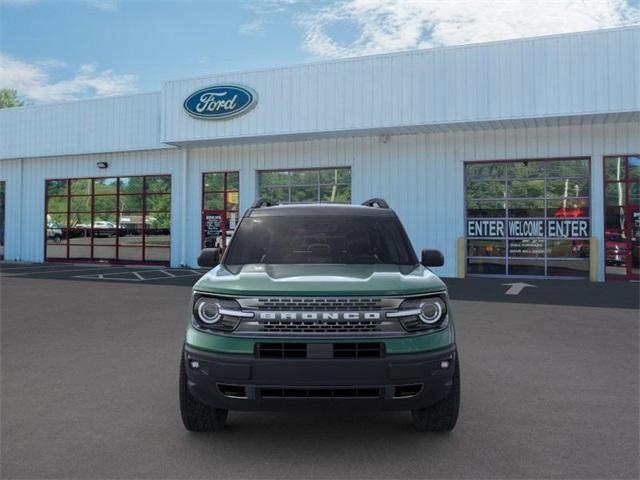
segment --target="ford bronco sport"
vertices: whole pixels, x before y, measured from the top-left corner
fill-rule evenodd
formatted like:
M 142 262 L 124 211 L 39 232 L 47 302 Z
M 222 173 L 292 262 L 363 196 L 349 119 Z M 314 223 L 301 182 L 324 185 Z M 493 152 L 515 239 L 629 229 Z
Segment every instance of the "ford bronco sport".
M 229 410 L 245 411 L 348 407 L 411 411 L 414 427 L 421 431 L 450 431 L 456 424 L 460 398 L 460 374 L 452 318 L 445 284 L 427 267 L 444 265 L 443 255 L 435 250 L 423 250 L 419 263 L 402 224 L 383 199 L 372 199 L 361 205 L 275 205 L 260 199 L 246 212 L 221 260 L 219 249 L 203 249 L 198 260 L 201 266 L 214 267 L 194 285 L 180 369 L 180 406 L 183 423 L 189 431 L 210 431 L 224 428 Z

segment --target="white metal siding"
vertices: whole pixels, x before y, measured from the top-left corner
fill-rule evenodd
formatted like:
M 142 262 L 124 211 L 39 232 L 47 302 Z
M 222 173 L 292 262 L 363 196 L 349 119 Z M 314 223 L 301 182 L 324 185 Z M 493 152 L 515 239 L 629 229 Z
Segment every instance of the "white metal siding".
M 377 136 L 200 148 L 188 149 L 187 229 L 186 262 L 194 265 L 200 246 L 201 172 L 240 170 L 240 196 L 241 210 L 247 209 L 257 194 L 257 170 L 313 167 L 348 166 L 352 167 L 352 200 L 356 204 L 374 195 L 386 198 L 404 223 L 416 249 L 431 247 L 442 250 L 447 260 L 445 267 L 435 270 L 446 276 L 456 275 L 456 239 L 464 235 L 464 208 L 463 165 L 465 161 L 586 156 L 592 157 L 592 232 L 602 240 L 603 229 L 602 190 L 602 155 L 640 152 L 640 122 L 578 126 L 538 127 L 517 129 L 402 135 L 390 137 L 386 144 Z
M 176 143 L 237 138 L 274 137 L 284 135 L 465 123 L 631 112 L 640 111 L 640 26 L 620 29 L 427 50 L 327 62 L 269 70 L 223 74 L 191 79 L 165 82 L 162 93 L 162 142 Z M 246 84 L 258 91 L 259 99 L 256 108 L 246 115 L 223 121 L 196 120 L 186 114 L 182 106 L 184 99 L 199 88 L 222 82 Z
M 160 125 L 160 93 L 151 93 L 39 106 L 14 108 L 0 110 L 0 158 L 16 158 L 59 155 L 155 149 L 167 147 L 160 143 L 159 135 Z
M 430 247 L 442 250 L 447 260 L 445 267 L 436 270 L 442 275 L 453 276 L 456 272 L 456 239 L 464 235 L 463 161 L 584 156 L 592 156 L 592 231 L 602 241 L 603 227 L 602 188 L 602 155 L 640 152 L 640 123 L 625 123 L 487 130 L 390 136 L 386 144 L 380 136 L 343 138 L 197 148 L 65 157 L 53 157 L 0 162 L 0 180 L 6 180 L 6 258 L 33 261 L 43 261 L 44 197 L 45 179 L 73 177 L 160 174 L 172 174 L 172 238 L 171 261 L 174 266 L 184 263 L 194 266 L 200 246 L 201 229 L 201 173 L 208 171 L 240 170 L 240 210 L 247 209 L 257 194 L 257 170 L 311 167 L 351 166 L 352 170 L 353 203 L 375 196 L 386 198 L 404 223 L 416 249 Z M 107 161 L 110 167 L 105 171 L 96 167 L 96 161 Z

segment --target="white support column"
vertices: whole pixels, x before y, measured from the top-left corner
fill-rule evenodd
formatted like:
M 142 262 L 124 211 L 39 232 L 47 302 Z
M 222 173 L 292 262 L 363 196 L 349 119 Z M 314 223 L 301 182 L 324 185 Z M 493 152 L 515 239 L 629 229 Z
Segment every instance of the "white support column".
M 181 183 L 181 206 L 180 237 L 181 241 L 180 260 L 180 266 L 190 266 L 187 257 L 187 244 L 189 237 L 187 233 L 188 225 L 188 208 L 189 204 L 188 173 L 188 148 L 184 148 L 182 153 L 181 164 Z
M 241 217 L 244 213 L 254 201 L 257 197 L 258 193 L 257 188 L 257 174 L 256 170 L 252 168 L 249 162 L 243 162 L 240 172 L 240 215 Z M 249 163 L 249 168 L 247 168 L 247 163 Z
M 598 251 L 590 254 L 597 255 L 598 261 L 598 269 L 596 279 L 600 282 L 604 281 L 605 275 L 604 244 L 605 246 L 604 235 L 604 190 L 603 167 L 603 156 L 599 155 L 595 155 L 591 157 L 591 236 L 597 238 Z

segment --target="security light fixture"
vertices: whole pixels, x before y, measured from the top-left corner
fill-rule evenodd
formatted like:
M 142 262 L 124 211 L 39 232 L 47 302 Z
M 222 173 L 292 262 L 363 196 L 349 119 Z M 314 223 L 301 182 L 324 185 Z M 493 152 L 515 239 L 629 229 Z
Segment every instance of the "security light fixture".
M 99 169 L 104 169 L 108 168 L 108 163 L 106 162 L 97 162 L 96 164 Z

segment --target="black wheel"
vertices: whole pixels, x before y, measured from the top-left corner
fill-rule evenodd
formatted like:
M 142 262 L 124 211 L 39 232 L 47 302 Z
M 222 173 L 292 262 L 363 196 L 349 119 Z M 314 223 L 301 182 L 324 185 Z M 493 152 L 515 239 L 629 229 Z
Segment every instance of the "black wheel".
M 184 425 L 187 430 L 195 432 L 204 432 L 217 431 L 223 429 L 226 424 L 228 414 L 228 410 L 216 408 L 200 401 L 190 393 L 187 383 L 187 377 L 185 369 L 185 357 L 184 352 L 181 354 L 179 387 L 180 391 L 180 408 L 182 420 Z
M 412 410 L 412 420 L 415 429 L 419 431 L 441 432 L 450 431 L 455 427 L 458 417 L 460 398 L 460 371 L 458 357 L 456 353 L 455 367 L 451 392 L 441 401 L 428 407 L 420 409 Z

